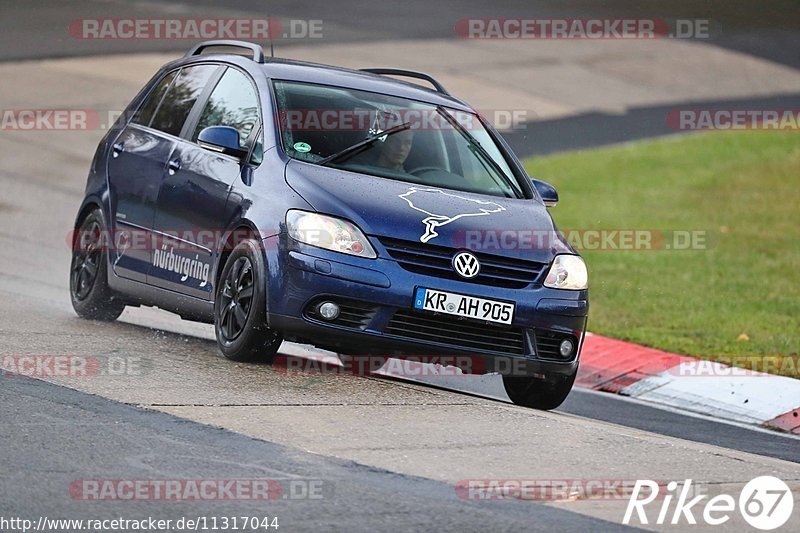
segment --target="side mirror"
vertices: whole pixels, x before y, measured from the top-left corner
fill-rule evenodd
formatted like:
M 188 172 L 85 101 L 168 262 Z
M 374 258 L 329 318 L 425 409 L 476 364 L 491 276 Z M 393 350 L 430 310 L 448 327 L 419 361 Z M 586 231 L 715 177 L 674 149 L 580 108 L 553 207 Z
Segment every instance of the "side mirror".
M 541 197 L 546 207 L 555 207 L 560 199 L 555 188 L 547 182 L 532 178 L 531 180 L 535 189 Z
M 211 126 L 203 129 L 198 136 L 198 143 L 201 147 L 241 159 L 247 155 L 247 151 L 241 147 L 237 130 L 229 126 Z

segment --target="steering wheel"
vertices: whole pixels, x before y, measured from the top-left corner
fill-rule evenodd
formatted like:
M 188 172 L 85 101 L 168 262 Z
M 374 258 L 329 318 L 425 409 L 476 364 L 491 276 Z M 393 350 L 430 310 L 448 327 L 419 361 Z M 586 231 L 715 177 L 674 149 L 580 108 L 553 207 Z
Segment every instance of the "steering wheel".
M 447 170 L 441 167 L 431 166 L 423 166 L 412 169 L 408 172 L 413 175 L 418 176 L 427 172 L 432 171 L 443 171 L 448 172 Z

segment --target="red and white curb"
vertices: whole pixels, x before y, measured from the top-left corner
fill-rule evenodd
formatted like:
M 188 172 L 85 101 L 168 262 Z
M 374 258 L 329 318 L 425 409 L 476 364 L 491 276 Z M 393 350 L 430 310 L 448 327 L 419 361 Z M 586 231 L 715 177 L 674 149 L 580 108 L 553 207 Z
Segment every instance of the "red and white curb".
M 722 364 L 667 352 L 593 334 L 587 332 L 581 354 L 581 363 L 575 387 L 627 396 L 647 404 L 707 416 L 734 423 L 758 426 L 800 435 L 800 379 L 740 369 Z M 375 374 L 510 402 L 499 374 L 469 375 L 451 367 L 416 363 L 416 372 L 407 373 L 402 361 L 390 359 Z M 286 343 L 281 352 L 335 366 L 342 366 L 341 359 L 334 353 Z
M 735 422 L 760 426 L 800 435 L 800 380 L 748 370 L 744 371 L 726 365 L 675 354 L 597 335 L 587 334 L 582 351 L 580 371 L 575 385 L 578 387 L 628 396 L 638 400 Z

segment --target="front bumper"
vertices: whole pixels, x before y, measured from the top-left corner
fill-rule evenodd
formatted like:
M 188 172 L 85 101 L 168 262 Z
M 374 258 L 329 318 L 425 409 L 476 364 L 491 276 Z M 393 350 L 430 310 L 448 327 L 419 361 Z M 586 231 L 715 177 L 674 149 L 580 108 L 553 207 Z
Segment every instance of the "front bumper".
M 348 256 L 294 242 L 284 234 L 264 240 L 268 271 L 267 321 L 269 326 L 283 332 L 286 339 L 310 344 L 340 352 L 405 357 L 440 354 L 472 357 L 479 372 L 497 372 L 508 375 L 569 375 L 575 372 L 584 336 L 588 311 L 588 291 L 569 291 L 550 289 L 534 283 L 521 290 L 483 285 L 409 272 L 393 260 L 383 258 L 377 245 L 379 258 L 371 260 Z M 497 300 L 516 301 L 515 317 L 510 327 L 460 320 L 448 316 L 412 311 L 412 303 L 415 287 L 425 287 Z M 309 310 L 322 298 L 353 305 L 358 320 L 336 324 L 324 321 Z M 571 356 L 562 359 L 544 348 L 554 340 L 570 337 L 576 348 Z

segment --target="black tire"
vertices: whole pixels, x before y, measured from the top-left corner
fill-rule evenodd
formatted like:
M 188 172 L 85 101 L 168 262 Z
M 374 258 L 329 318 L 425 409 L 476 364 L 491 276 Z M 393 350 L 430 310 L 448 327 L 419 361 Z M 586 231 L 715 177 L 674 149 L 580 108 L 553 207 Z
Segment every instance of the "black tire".
M 78 316 L 87 319 L 106 321 L 112 321 L 118 318 L 125 306 L 125 302 L 108 287 L 108 234 L 105 229 L 102 213 L 97 209 L 88 214 L 79 227 L 73 242 L 73 250 L 70 271 L 70 292 L 72 305 Z
M 569 376 L 559 376 L 550 380 L 546 380 L 530 377 L 521 377 L 503 376 L 504 387 L 513 404 L 543 410 L 549 410 L 557 408 L 568 396 L 573 386 L 577 370 Z
M 216 289 L 214 310 L 216 338 L 221 351 L 225 357 L 234 361 L 271 363 L 278 351 L 283 339 L 281 333 L 266 326 L 266 288 L 263 283 L 267 274 L 258 242 L 250 238 L 238 244 L 228 256 Z

